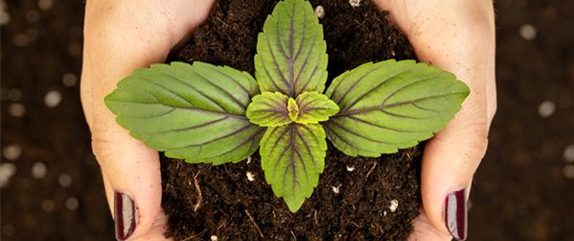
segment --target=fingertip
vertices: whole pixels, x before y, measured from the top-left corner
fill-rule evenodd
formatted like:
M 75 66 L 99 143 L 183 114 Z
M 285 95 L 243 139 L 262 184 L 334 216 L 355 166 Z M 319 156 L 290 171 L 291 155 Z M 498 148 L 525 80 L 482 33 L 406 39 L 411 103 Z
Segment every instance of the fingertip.
M 159 157 L 157 152 L 148 148 L 142 143 L 132 139 L 128 136 L 115 135 L 113 138 L 95 139 L 96 141 L 107 140 L 115 140 L 101 143 L 94 145 L 97 158 L 102 168 L 108 201 L 113 214 L 116 233 L 117 240 L 130 240 L 145 236 L 152 230 L 157 219 L 163 215 L 161 204 L 161 179 Z

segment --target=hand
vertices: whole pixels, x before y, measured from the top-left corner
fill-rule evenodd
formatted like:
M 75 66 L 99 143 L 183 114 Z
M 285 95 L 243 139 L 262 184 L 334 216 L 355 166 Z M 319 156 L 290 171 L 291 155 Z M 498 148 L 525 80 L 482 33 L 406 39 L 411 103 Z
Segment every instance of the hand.
M 495 65 L 495 33 L 493 4 L 491 0 L 463 1 L 435 0 L 420 1 L 410 0 L 376 0 L 377 6 L 390 12 L 390 17 L 406 35 L 413 46 L 419 60 L 424 61 L 453 73 L 470 87 L 472 93 L 464 102 L 461 110 L 449 124 L 431 140 L 426 145 L 423 158 L 421 184 L 423 207 L 421 216 L 415 220 L 413 233 L 410 238 L 411 241 L 418 240 L 430 241 L 449 240 L 453 237 L 459 240 L 466 240 L 466 202 L 470 189 L 473 175 L 486 151 L 488 130 L 496 109 Z
M 161 180 L 158 153 L 130 137 L 127 131 L 116 124 L 115 117 L 104 105 L 103 98 L 114 89 L 118 81 L 130 74 L 135 69 L 148 66 L 152 63 L 164 62 L 170 50 L 196 28 L 207 17 L 214 0 L 88 0 L 85 12 L 83 68 L 82 72 L 81 95 L 83 108 L 92 134 L 92 148 L 101 167 L 107 196 L 116 224 L 116 236 L 118 240 L 165 240 L 163 235 L 165 228 L 166 218 L 161 209 Z

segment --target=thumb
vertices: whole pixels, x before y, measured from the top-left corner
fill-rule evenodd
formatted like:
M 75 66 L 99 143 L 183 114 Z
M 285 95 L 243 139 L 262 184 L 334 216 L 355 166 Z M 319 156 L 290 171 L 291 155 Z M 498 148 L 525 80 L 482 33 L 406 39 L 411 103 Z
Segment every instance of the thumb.
M 426 144 L 422 163 L 421 188 L 424 210 L 431 224 L 437 229 L 451 235 L 458 240 L 466 240 L 467 228 L 467 208 L 466 204 L 473 175 L 485 153 L 487 145 L 487 134 L 486 115 L 477 113 L 463 107 L 463 109 L 447 127 Z
M 157 152 L 148 148 L 142 143 L 133 139 L 122 129 L 111 126 L 104 130 L 93 129 L 92 148 L 102 169 L 108 200 L 114 219 L 117 240 L 135 239 L 143 237 L 152 237 L 154 241 L 163 238 L 163 225 L 166 220 L 161 208 L 161 179 L 159 161 Z

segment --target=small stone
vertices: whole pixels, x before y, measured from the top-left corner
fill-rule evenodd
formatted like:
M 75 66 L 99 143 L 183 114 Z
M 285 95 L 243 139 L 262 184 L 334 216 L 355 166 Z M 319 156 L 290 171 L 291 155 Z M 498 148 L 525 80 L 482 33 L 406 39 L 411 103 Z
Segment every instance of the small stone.
M 23 117 L 26 111 L 26 110 L 25 106 L 19 103 L 13 103 L 9 105 L 8 110 L 9 114 L 15 117 Z
M 361 4 L 361 0 L 349 0 L 349 4 L 353 7 L 359 7 Z
M 565 167 L 564 165 L 563 172 L 564 176 L 569 179 L 574 179 L 574 165 L 566 165 Z
M 394 199 L 390 202 L 390 204 L 389 208 L 391 212 L 395 212 L 397 209 L 399 205 L 399 204 L 398 200 Z
M 217 241 L 218 239 L 219 238 L 215 235 L 212 235 L 210 238 L 211 241 Z
M 46 212 L 50 212 L 54 210 L 55 206 L 54 202 L 52 200 L 48 199 L 47 199 L 43 201 L 41 205 L 42 209 Z
M 74 197 L 70 197 L 66 199 L 65 204 L 68 209 L 72 211 L 76 210 L 78 208 L 79 204 L 78 199 Z
M 15 165 L 12 163 L 3 163 L 1 164 L 0 165 L 0 188 L 3 187 L 5 187 L 9 182 L 11 178 L 16 172 L 16 165 Z
M 349 172 L 353 172 L 355 169 L 355 167 L 353 166 L 346 166 L 346 170 Z
M 323 7 L 324 6 L 318 5 L 315 9 L 315 13 L 318 18 L 323 19 L 325 15 L 325 11 Z
M 37 162 L 33 164 L 32 169 L 32 176 L 35 178 L 39 179 L 43 178 L 46 174 L 47 172 L 47 168 L 45 164 L 41 162 Z
M 339 194 L 340 192 L 340 185 L 338 186 L 332 186 L 332 190 L 335 194 Z
M 62 81 L 65 86 L 70 87 L 74 86 L 75 85 L 77 81 L 77 76 L 72 73 L 65 73 L 62 78 Z
M 58 183 L 63 187 L 68 187 L 70 186 L 72 182 L 72 178 L 69 174 L 65 173 L 64 173 L 60 175 L 58 179 Z
M 20 156 L 22 152 L 20 145 L 15 144 L 11 145 L 5 146 L 2 152 L 3 156 L 8 160 L 15 160 L 20 157 Z
M 60 93 L 61 92 L 55 91 L 57 90 L 52 90 L 47 93 L 44 99 L 44 101 L 47 107 L 52 108 L 58 106 L 61 101 L 62 97 Z
M 574 162 L 574 145 L 568 145 L 564 151 L 564 158 L 566 162 Z
M 51 7 L 52 9 L 53 4 L 53 0 L 39 0 L 38 3 L 38 8 L 44 11 L 46 11 L 50 9 Z
M 254 179 L 254 174 L 248 171 L 246 173 L 247 179 L 251 182 L 252 182 L 256 179 Z
M 535 27 L 529 24 L 525 24 L 520 27 L 520 34 L 524 39 L 529 40 L 533 40 L 536 36 L 536 31 Z
M 555 105 L 553 102 L 549 101 L 545 101 L 541 103 L 539 107 L 539 115 L 544 118 L 551 116 L 555 111 Z

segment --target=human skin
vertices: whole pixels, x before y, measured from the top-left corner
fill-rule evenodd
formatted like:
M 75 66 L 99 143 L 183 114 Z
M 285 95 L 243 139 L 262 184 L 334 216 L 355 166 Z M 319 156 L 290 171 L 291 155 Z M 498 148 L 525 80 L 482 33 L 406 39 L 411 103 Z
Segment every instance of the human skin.
M 103 98 L 114 89 L 118 81 L 138 68 L 147 67 L 152 63 L 163 62 L 170 50 L 183 41 L 207 16 L 214 0 L 88 0 L 86 6 L 81 96 L 86 119 L 92 133 L 92 148 L 101 167 L 108 200 L 118 228 L 118 240 L 166 240 L 164 236 L 166 218 L 161 208 L 161 180 L 158 153 L 133 138 L 115 122 L 115 117 L 104 105 Z M 458 240 L 466 237 L 466 224 L 456 222 L 455 231 L 445 225 L 445 217 L 449 216 L 445 203 L 448 194 L 467 188 L 464 194 L 468 195 L 473 175 L 486 151 L 488 130 L 496 109 L 496 97 L 494 67 L 494 14 L 492 2 L 487 0 L 465 1 L 433 0 L 374 0 L 380 8 L 391 11 L 391 18 L 407 36 L 413 46 L 419 60 L 427 62 L 453 73 L 470 87 L 471 93 L 454 119 L 426 145 L 423 160 L 421 183 L 423 206 L 420 217 L 416 219 L 410 240 L 438 241 L 451 239 L 453 234 Z M 132 220 L 125 212 L 131 212 L 129 205 L 133 201 L 135 207 Z M 119 203 L 123 204 L 124 209 L 116 210 Z M 129 229 L 131 220 L 135 221 L 133 228 Z

